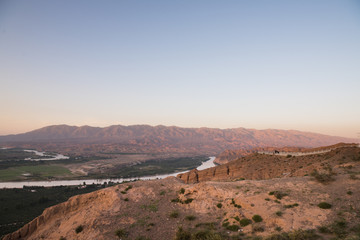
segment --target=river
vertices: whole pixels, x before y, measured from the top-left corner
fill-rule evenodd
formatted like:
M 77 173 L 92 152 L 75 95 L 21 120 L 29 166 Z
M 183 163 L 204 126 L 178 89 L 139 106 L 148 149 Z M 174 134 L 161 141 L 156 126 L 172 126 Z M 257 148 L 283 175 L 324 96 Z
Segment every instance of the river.
M 56 153 L 55 155 L 50 155 L 52 156 L 46 155 L 46 152 L 41 152 L 34 150 L 23 150 L 26 152 L 32 152 L 36 154 L 38 156 L 43 156 L 46 158 L 38 158 L 34 159 L 30 158 L 25 158 L 25 160 L 34 161 L 49 161 L 56 160 L 69 159 L 69 157 L 61 154 Z
M 96 184 L 102 184 L 109 181 L 119 183 L 126 181 L 131 181 L 139 179 L 141 180 L 162 179 L 171 176 L 175 176 L 181 173 L 184 173 L 188 171 L 182 171 L 184 172 L 179 172 L 168 174 L 158 175 L 139 177 L 129 178 L 107 179 L 92 179 L 74 180 L 70 180 L 48 181 L 32 181 L 10 182 L 0 182 L 0 188 L 23 188 L 23 186 L 45 186 L 43 187 L 60 186 L 81 185 L 85 182 L 87 185 Z M 202 170 L 215 166 L 214 161 L 216 157 L 210 157 L 207 161 L 203 162 L 197 169 Z

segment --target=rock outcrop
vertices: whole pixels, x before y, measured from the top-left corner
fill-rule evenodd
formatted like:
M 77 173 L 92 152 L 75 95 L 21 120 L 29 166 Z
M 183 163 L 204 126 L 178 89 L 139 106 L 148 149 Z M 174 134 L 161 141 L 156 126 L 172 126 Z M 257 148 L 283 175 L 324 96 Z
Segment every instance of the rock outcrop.
M 342 162 L 349 162 L 353 161 L 353 156 L 357 156 L 360 155 L 360 147 L 346 147 L 349 145 L 337 146 L 332 151 L 322 154 L 307 155 L 294 157 L 295 156 L 283 156 L 263 154 L 254 153 L 222 165 L 200 171 L 194 170 L 176 176 L 186 183 L 195 183 L 207 181 L 232 181 L 242 179 L 262 180 L 267 179 L 308 175 L 312 173 L 314 169 L 322 169 L 325 165 L 333 168 L 337 166 Z M 320 149 L 326 149 L 325 147 Z

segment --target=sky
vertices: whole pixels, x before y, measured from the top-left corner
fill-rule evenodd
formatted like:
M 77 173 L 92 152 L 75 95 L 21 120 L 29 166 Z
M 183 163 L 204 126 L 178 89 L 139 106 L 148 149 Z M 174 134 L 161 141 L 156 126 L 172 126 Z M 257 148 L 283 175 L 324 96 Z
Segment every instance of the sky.
M 218 1 L 208 0 L 158 1 L 139 0 L 95 1 L 0 0 L 0 135 L 20 133 L 55 124 L 106 126 L 117 124 L 128 125 L 141 124 L 192 127 L 275 129 L 292 129 L 355 138 L 360 136 L 360 1 L 340 0 L 269 1 L 254 0 Z

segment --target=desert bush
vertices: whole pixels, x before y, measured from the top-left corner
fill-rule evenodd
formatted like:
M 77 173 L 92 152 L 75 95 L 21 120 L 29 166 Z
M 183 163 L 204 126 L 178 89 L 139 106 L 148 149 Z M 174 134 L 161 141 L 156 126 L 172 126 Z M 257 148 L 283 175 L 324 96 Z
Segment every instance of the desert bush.
M 322 202 L 317 205 L 319 208 L 325 209 L 329 209 L 333 206 L 332 205 L 326 202 Z
M 132 185 L 130 185 L 124 190 L 127 191 L 129 190 L 132 189 Z
M 223 204 L 219 203 L 216 205 L 218 208 L 222 208 L 222 205 Z
M 228 238 L 221 237 L 223 236 L 218 233 L 216 233 L 212 231 L 206 230 L 198 231 L 194 233 L 190 233 L 189 231 L 182 230 L 184 229 L 180 227 L 177 232 L 174 240 L 224 240 Z
M 171 212 L 169 216 L 171 217 L 169 218 L 177 218 L 179 216 L 179 212 L 176 210 L 172 212 Z
M 180 194 L 184 194 L 185 193 L 185 189 L 183 188 L 181 188 L 179 192 Z
M 273 191 L 268 193 L 270 194 L 268 195 L 274 195 L 277 199 L 281 200 L 284 196 L 288 196 L 288 194 L 280 191 Z
M 296 231 L 285 233 L 273 234 L 265 238 L 265 240 L 315 240 L 320 238 L 315 232 L 314 230 L 294 230 Z
M 311 176 L 315 178 L 318 182 L 323 183 L 328 183 L 335 180 L 333 177 L 334 174 L 330 171 L 327 173 L 319 173 L 315 168 L 311 174 Z
M 175 240 L 191 240 L 191 236 L 190 232 L 184 231 L 182 227 L 179 227 L 178 231 L 176 233 Z
M 263 226 L 255 224 L 252 226 L 252 231 L 255 232 L 264 232 L 264 230 L 265 230 Z
M 232 231 L 238 231 L 240 227 L 237 225 L 229 225 L 225 227 L 227 228 L 225 229 Z
M 196 224 L 195 228 L 196 226 L 196 228 L 200 227 L 204 227 L 209 230 L 214 230 L 216 229 L 215 224 L 216 226 L 216 222 L 209 222 L 205 223 L 200 223 Z
M 82 225 L 78 225 L 80 226 L 76 227 L 75 231 L 77 234 L 83 231 L 83 226 Z
M 293 203 L 295 204 L 284 205 L 284 208 L 291 208 L 299 206 L 299 204 L 297 203 Z
M 242 219 L 239 221 L 241 226 L 244 227 L 250 224 L 251 224 L 251 220 L 247 218 L 243 218 L 245 219 Z
M 165 195 L 166 192 L 164 190 L 160 192 L 160 194 L 161 196 Z
M 185 217 L 186 220 L 191 221 L 195 220 L 197 218 L 193 215 L 189 215 Z
M 138 236 L 138 238 L 137 236 L 135 240 L 150 240 L 152 239 L 142 236 Z
M 61 240 L 66 240 L 66 238 L 62 236 L 58 239 Z
M 191 202 L 195 199 L 190 198 L 188 199 L 187 199 L 183 202 L 186 204 L 192 203 Z
M 278 216 L 282 216 L 283 214 L 283 212 L 281 211 L 277 211 L 275 214 Z
M 261 216 L 259 215 L 255 215 L 252 217 L 253 221 L 259 223 L 257 222 L 262 222 L 263 220 Z
M 115 235 L 119 238 L 127 237 L 128 236 L 128 232 L 124 229 L 119 229 L 115 231 Z
M 129 199 L 127 198 L 125 198 L 124 201 L 129 201 Z

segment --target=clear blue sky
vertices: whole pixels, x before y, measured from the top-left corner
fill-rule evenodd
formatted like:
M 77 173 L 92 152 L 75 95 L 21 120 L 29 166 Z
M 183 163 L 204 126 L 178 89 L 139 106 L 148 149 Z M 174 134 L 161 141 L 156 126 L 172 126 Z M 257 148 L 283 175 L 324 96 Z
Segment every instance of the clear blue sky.
M 162 1 L 94 1 L 0 0 L 0 134 L 20 133 L 48 125 L 57 124 L 104 126 L 115 124 L 175 125 L 185 127 L 211 127 L 228 128 L 241 127 L 261 129 L 273 128 L 302 130 L 356 138 L 360 127 L 360 1 L 337 0 L 279 1 L 212 1 L 208 0 Z

